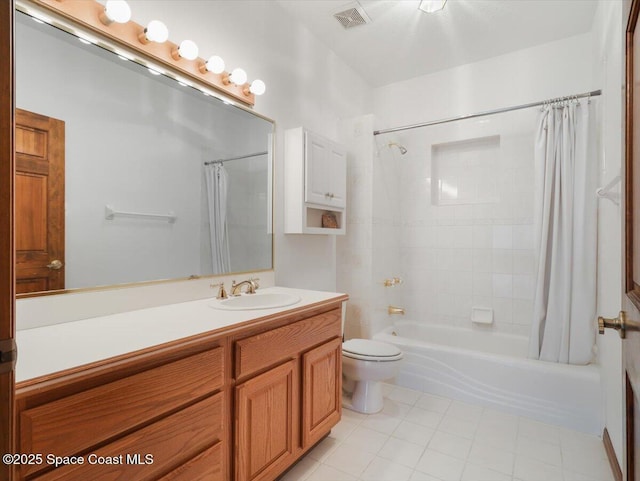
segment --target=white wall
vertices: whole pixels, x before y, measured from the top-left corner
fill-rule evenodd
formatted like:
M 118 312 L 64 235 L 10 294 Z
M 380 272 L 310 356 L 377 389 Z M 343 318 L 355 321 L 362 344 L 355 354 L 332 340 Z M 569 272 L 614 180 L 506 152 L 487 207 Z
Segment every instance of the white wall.
M 372 221 L 374 209 L 374 188 L 372 174 L 372 165 L 375 158 L 374 145 L 371 135 L 374 120 L 372 114 L 343 120 L 340 123 L 341 136 L 340 140 L 347 149 L 347 197 L 348 215 L 345 235 L 337 237 L 337 272 L 336 287 L 339 291 L 348 293 L 350 297 L 347 307 L 345 330 L 345 339 L 366 337 L 370 336 L 369 328 L 373 310 L 373 247 L 374 243 Z
M 600 1 L 595 15 L 593 28 L 594 82 L 603 92 L 600 104 L 600 185 L 604 185 L 619 173 L 623 163 L 624 111 L 624 73 L 623 52 L 624 26 L 622 2 Z M 621 307 L 622 277 L 621 246 L 621 222 L 623 214 L 620 207 L 607 200 L 600 200 L 598 214 L 598 281 L 597 314 L 608 317 L 616 316 Z M 605 423 L 621 467 L 623 466 L 623 384 L 621 342 L 617 332 L 608 329 L 604 336 L 597 336 L 601 373 Z
M 376 129 L 393 127 L 537 101 L 591 90 L 593 86 L 592 73 L 591 34 L 584 34 L 495 57 L 487 60 L 462 66 L 379 88 L 374 90 L 374 112 L 377 121 Z M 393 134 L 387 134 L 385 138 L 393 138 Z

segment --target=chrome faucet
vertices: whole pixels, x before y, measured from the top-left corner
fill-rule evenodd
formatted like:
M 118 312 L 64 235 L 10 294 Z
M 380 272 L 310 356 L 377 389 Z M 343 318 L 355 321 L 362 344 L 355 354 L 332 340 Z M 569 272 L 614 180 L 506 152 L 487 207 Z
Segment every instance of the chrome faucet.
M 235 296 L 239 296 L 242 292 L 242 287 L 246 285 L 247 286 L 246 293 L 251 294 L 255 294 L 257 289 L 260 287 L 258 283 L 259 279 L 255 278 L 250 278 L 248 279 L 236 284 L 235 280 L 233 280 L 231 288 L 230 295 Z

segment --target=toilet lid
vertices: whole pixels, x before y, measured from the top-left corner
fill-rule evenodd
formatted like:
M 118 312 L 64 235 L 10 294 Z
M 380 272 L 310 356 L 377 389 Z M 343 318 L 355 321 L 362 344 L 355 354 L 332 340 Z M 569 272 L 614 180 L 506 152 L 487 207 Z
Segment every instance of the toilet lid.
M 372 359 L 384 361 L 390 361 L 400 359 L 402 358 L 402 351 L 392 344 L 366 339 L 351 339 L 343 343 L 342 348 L 343 355 L 353 358 L 360 359 Z

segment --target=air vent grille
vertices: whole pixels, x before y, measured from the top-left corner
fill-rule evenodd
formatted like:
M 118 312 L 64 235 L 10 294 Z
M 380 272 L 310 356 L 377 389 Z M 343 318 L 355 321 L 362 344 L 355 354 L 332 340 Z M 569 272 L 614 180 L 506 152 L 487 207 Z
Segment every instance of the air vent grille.
M 365 24 L 370 22 L 370 19 L 364 10 L 360 5 L 356 3 L 353 7 L 347 9 L 339 12 L 334 13 L 334 16 L 340 23 L 345 29 Z

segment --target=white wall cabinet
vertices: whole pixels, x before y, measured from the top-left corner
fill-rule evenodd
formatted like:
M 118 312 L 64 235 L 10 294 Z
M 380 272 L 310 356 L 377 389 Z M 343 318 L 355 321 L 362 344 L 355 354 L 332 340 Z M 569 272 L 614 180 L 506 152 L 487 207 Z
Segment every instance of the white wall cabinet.
M 347 170 L 346 149 L 340 145 L 317 134 L 301 128 L 285 130 L 285 233 L 324 234 L 334 234 L 341 235 L 345 234 L 346 210 L 346 178 Z M 322 216 L 325 214 L 333 215 L 337 223 L 337 228 L 323 227 Z

